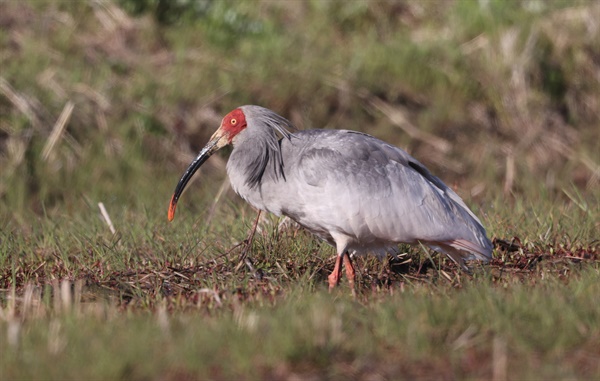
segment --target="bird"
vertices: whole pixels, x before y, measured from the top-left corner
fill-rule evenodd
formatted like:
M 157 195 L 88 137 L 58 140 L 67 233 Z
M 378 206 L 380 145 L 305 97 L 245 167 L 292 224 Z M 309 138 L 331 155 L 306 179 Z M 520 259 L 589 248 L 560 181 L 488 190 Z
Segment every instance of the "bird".
M 340 282 L 343 264 L 349 283 L 354 291 L 355 271 L 351 257 L 370 253 L 380 257 L 397 252 L 398 244 L 424 245 L 433 250 L 446 254 L 464 270 L 470 271 L 465 261 L 477 260 L 486 263 L 492 258 L 492 244 L 481 222 L 456 193 L 418 161 L 402 149 L 362 132 L 340 129 L 319 129 L 297 130 L 290 121 L 271 110 L 257 105 L 246 105 L 237 108 L 224 116 L 219 127 L 191 163 L 178 182 L 169 204 L 168 221 L 174 220 L 177 203 L 186 186 L 194 174 L 213 153 L 228 145 L 233 146 L 226 168 L 232 189 L 254 208 L 280 216 L 287 216 L 318 237 L 335 247 L 337 255 L 333 270 L 328 277 L 329 290 L 333 290 Z

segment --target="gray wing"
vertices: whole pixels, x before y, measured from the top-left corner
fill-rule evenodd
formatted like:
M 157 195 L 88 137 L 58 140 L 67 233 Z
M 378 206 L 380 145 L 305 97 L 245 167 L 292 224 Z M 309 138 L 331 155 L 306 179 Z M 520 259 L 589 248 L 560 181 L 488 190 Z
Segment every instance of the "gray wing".
M 404 151 L 366 134 L 341 130 L 313 130 L 297 132 L 288 144 L 302 146 L 293 150 L 295 157 L 283 158 L 296 163 L 290 167 L 297 172 L 289 180 L 292 186 L 298 187 L 298 202 L 290 204 L 283 212 L 314 231 L 325 230 L 333 225 L 343 234 L 357 238 L 363 243 L 393 242 L 424 243 L 443 251 L 446 246 L 453 242 L 463 242 L 462 250 L 489 257 L 491 250 L 491 245 L 480 222 L 459 197 L 438 178 L 434 176 L 420 163 Z

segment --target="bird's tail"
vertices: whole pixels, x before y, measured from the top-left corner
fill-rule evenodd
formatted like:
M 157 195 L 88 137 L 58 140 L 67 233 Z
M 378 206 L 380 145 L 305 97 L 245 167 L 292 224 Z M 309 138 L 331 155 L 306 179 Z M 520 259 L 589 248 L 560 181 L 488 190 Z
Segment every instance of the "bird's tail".
M 492 259 L 492 254 L 493 246 L 487 235 L 485 229 L 475 214 L 469 209 L 458 195 L 449 188 L 446 191 L 452 201 L 457 215 L 460 215 L 463 223 L 458 225 L 462 227 L 460 233 L 455 235 L 462 238 L 449 239 L 439 242 L 435 242 L 435 245 L 439 247 L 440 251 L 447 255 L 465 270 L 469 270 L 464 261 L 477 260 L 487 263 Z
M 482 244 L 474 243 L 464 239 L 460 239 L 437 242 L 427 242 L 426 244 L 432 249 L 443 253 L 447 255 L 464 270 L 469 271 L 464 261 L 475 260 L 479 260 L 488 263 L 492 258 L 492 246 L 487 237 Z

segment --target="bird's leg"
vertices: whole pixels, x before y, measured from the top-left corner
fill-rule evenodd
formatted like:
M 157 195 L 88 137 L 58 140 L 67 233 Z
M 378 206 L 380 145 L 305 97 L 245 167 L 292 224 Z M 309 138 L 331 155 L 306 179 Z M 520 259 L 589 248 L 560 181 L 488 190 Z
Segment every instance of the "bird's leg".
M 341 268 L 343 260 L 347 277 L 354 294 L 354 288 L 355 270 L 350 257 L 348 251 L 344 251 L 342 254 L 337 256 L 335 265 L 334 269 L 328 278 L 330 291 L 334 289 L 338 285 L 342 275 Z
M 343 255 L 344 259 L 344 264 L 346 272 L 347 277 L 350 285 L 353 290 L 354 290 L 355 269 L 353 265 L 349 254 L 347 250 Z
M 259 279 L 262 277 L 256 270 L 247 256 L 248 252 L 251 251 L 253 239 L 255 234 L 261 213 L 261 210 L 258 210 L 257 216 L 252 229 L 248 237 L 244 241 L 245 244 L 243 248 L 239 258 L 239 262 L 234 271 L 238 271 L 242 266 L 245 263 L 253 274 L 254 274 L 255 278 Z
M 331 291 L 338 285 L 341 278 L 341 265 L 343 257 L 347 254 L 344 251 L 342 254 L 337 256 L 336 261 L 333 272 L 328 276 L 329 286 L 329 290 Z

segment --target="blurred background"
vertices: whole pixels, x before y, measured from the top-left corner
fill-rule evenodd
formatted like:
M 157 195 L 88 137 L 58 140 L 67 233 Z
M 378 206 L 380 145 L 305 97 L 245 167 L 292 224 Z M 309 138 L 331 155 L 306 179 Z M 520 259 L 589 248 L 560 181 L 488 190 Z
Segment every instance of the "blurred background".
M 406 149 L 473 204 L 495 199 L 568 198 L 575 193 L 598 196 L 600 172 L 600 3 L 596 1 L 487 0 L 405 1 L 272 1 L 180 0 L 13 1 L 0 1 L 0 220 L 25 222 L 29 215 L 70 214 L 101 201 L 120 208 L 147 209 L 166 217 L 167 205 L 175 185 L 186 166 L 218 126 L 223 115 L 241 104 L 259 104 L 290 119 L 299 128 L 340 128 L 364 131 Z M 225 176 L 226 151 L 210 159 L 195 186 L 218 188 Z M 190 208 L 203 197 L 214 198 L 215 191 L 201 192 L 197 189 L 183 198 Z

